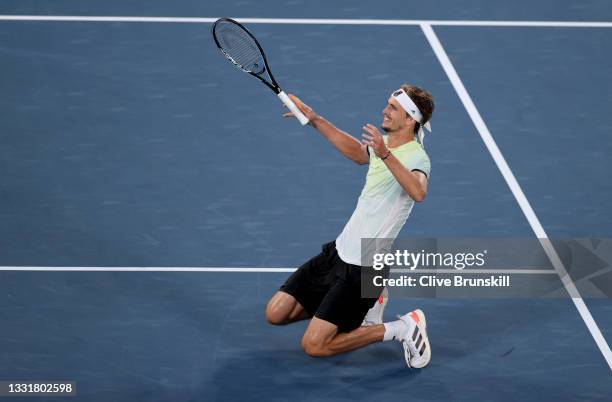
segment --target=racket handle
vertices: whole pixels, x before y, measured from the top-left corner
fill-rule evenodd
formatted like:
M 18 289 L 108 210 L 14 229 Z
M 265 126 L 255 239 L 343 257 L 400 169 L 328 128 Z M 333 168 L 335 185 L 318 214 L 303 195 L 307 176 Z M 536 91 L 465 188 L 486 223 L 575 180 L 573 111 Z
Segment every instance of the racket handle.
M 299 109 L 291 99 L 287 95 L 283 90 L 277 95 L 299 121 L 303 125 L 308 124 L 309 120 Z

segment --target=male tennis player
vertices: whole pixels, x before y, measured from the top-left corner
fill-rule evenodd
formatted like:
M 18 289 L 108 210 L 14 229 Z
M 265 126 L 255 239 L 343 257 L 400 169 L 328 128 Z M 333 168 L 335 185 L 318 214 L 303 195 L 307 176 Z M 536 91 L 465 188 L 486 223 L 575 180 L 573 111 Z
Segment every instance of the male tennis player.
M 291 275 L 270 300 L 266 309 L 266 318 L 271 324 L 282 325 L 304 319 L 311 319 L 301 343 L 305 352 L 312 356 L 328 356 L 353 350 L 375 342 L 396 340 L 402 342 L 407 366 L 421 369 L 429 363 L 431 356 L 424 313 L 418 309 L 401 316 L 395 321 L 382 323 L 383 304 L 377 304 L 377 298 L 361 298 L 361 239 L 366 238 L 395 238 L 407 219 L 415 202 L 422 202 L 427 194 L 430 161 L 422 145 L 424 133 L 422 127 L 430 128 L 429 123 L 434 107 L 432 96 L 421 88 L 405 84 L 390 96 L 384 109 L 381 127 L 388 135 L 382 135 L 374 125 L 366 124 L 361 142 L 328 122 L 295 96 L 290 96 L 312 125 L 346 157 L 359 164 L 369 163 L 366 182 L 354 212 L 340 235 L 332 242 L 322 245 L 322 252 L 305 263 Z M 284 113 L 285 117 L 292 117 L 293 113 Z

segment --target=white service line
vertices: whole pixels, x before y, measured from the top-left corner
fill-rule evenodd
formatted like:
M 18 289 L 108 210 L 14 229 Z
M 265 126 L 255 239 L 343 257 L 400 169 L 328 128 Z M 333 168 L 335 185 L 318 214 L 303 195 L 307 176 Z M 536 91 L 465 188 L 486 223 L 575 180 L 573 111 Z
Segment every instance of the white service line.
M 432 25 L 459 26 L 521 27 L 554 27 L 577 28 L 612 28 L 612 22 L 606 21 L 536 21 L 454 20 L 414 20 L 392 19 L 328 19 L 278 18 L 252 18 L 232 17 L 243 23 L 254 24 L 288 24 L 311 25 L 374 25 L 403 26 L 408 25 L 419 26 L 423 24 Z M 0 15 L 0 21 L 34 21 L 67 22 L 137 22 L 160 23 L 212 23 L 218 19 L 217 17 L 158 17 L 136 16 L 77 16 L 55 15 Z
M 217 272 L 240 273 L 290 273 L 295 271 L 295 268 L 257 268 L 235 267 L 102 267 L 96 266 L 84 267 L 70 267 L 28 266 L 0 266 L 0 271 L 18 271 L 27 272 L 32 271 L 63 272 Z
M 268 268 L 246 267 L 102 267 L 98 266 L 80 267 L 72 267 L 26 266 L 0 266 L 0 271 L 28 272 L 33 271 L 38 272 L 42 271 L 53 272 L 214 272 L 237 273 L 293 273 L 297 268 Z M 461 270 L 455 269 L 390 269 L 394 273 L 410 273 L 415 274 L 428 273 L 451 274 L 532 274 L 536 275 L 549 274 L 557 274 L 556 270 L 548 269 L 465 269 Z
M 573 301 L 578 311 L 612 371 L 612 352 L 591 314 L 567 272 L 563 264 L 519 184 L 491 134 L 457 73 L 440 41 L 431 26 L 427 24 L 422 24 L 421 28 L 434 52 L 457 93 L 491 155 L 535 234 L 538 238 L 544 250 Z
M 454 275 L 463 274 L 482 274 L 487 275 L 494 274 L 517 275 L 517 274 L 524 275 L 524 274 L 531 275 L 551 275 L 549 274 L 557 275 L 557 271 L 553 269 L 475 269 L 418 269 L 391 269 L 391 273 L 400 273 L 421 274 L 425 273 L 430 274 L 456 274 Z

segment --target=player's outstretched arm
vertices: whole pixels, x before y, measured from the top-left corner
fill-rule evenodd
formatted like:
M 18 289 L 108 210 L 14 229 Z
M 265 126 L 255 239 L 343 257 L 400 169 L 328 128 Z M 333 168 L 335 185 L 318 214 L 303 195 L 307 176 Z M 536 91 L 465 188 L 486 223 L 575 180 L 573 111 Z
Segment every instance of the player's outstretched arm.
M 290 93 L 289 96 L 300 110 L 309 120 L 309 124 L 315 128 L 343 154 L 344 156 L 358 164 L 365 164 L 369 162 L 369 156 L 364 145 L 358 140 L 347 133 L 339 129 L 322 117 L 317 114 L 307 105 L 303 103 L 300 99 Z M 282 115 L 286 117 L 293 117 L 293 113 L 289 112 Z

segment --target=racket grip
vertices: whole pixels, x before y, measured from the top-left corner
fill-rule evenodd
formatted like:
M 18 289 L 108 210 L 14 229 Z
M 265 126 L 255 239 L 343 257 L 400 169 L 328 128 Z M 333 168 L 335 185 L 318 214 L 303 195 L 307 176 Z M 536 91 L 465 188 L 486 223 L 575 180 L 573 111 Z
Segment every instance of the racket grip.
M 283 90 L 277 95 L 299 121 L 303 125 L 308 124 L 309 120 L 299 109 L 291 99 L 287 95 Z

